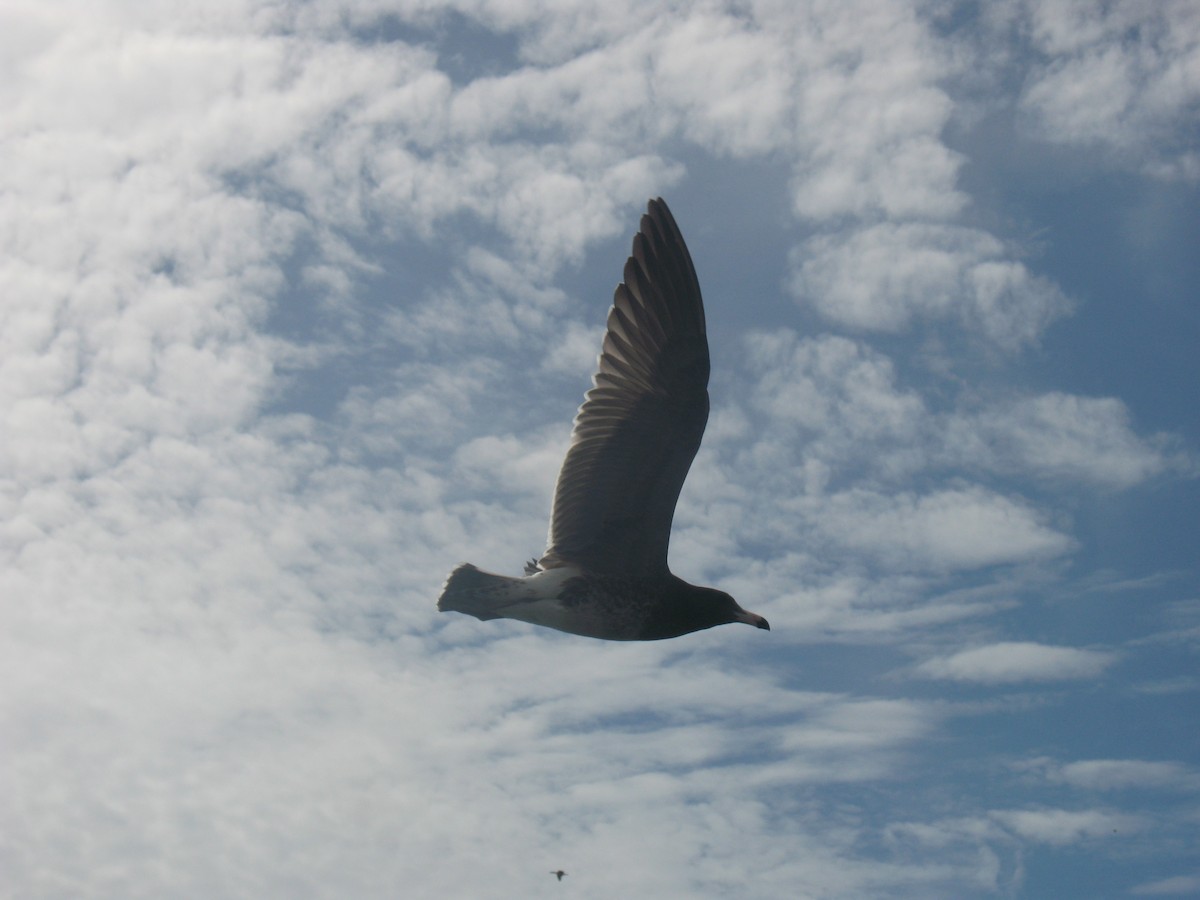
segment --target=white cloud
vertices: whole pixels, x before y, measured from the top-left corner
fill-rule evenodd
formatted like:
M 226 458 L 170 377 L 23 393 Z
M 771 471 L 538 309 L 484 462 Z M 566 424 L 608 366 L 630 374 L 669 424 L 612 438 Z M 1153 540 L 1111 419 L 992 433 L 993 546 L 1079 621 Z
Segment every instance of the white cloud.
M 755 379 L 748 389 L 753 410 L 768 417 L 766 428 L 758 430 L 760 441 L 802 448 L 789 468 L 810 466 L 809 490 L 823 487 L 842 473 L 864 467 L 872 476 L 896 481 L 923 471 L 1017 474 L 1069 487 L 1080 482 L 1123 490 L 1166 471 L 1190 472 L 1196 466 L 1174 436 L 1163 434 L 1141 437 L 1132 426 L 1128 406 L 1114 397 L 1087 397 L 1059 392 L 983 401 L 969 394 L 953 399 L 949 409 L 939 410 L 898 376 L 894 360 L 863 342 L 827 335 L 801 339 L 787 329 L 768 333 L 752 333 L 746 340 L 746 364 Z M 723 440 L 719 417 L 736 415 L 743 428 L 749 426 L 744 405 L 732 410 L 716 409 L 707 440 L 710 446 Z M 744 429 L 730 434 L 732 440 L 745 440 Z
M 1130 893 L 1137 896 L 1193 896 L 1200 892 L 1200 875 L 1180 875 L 1142 883 L 1132 888 Z
M 542 361 L 542 366 L 546 371 L 584 377 L 583 384 L 587 384 L 586 378 L 590 377 L 597 365 L 598 350 L 601 346 L 603 335 L 602 327 L 587 328 L 575 322 L 567 323 L 565 333 L 560 334 L 558 342 L 550 348 L 548 355 Z
M 1113 652 L 1053 646 L 1028 642 L 1002 642 L 964 650 L 948 656 L 930 659 L 918 666 L 916 671 L 924 677 L 991 684 L 1064 680 L 1096 677 L 1115 662 L 1117 657 Z
M 1107 4 L 1099 9 L 1084 0 L 1060 0 L 1027 5 L 1034 48 L 1045 56 L 1047 61 L 1033 69 L 1020 102 L 1039 133 L 1057 142 L 1098 145 L 1160 177 L 1193 181 L 1200 179 L 1200 157 L 1191 141 L 1179 139 L 1179 124 L 1193 117 L 1200 98 L 1200 83 L 1195 74 L 1200 63 L 1200 13 L 1186 0 L 1149 4 L 1128 0 Z
M 1070 303 L 1052 283 L 1029 272 L 1023 264 L 1006 259 L 1000 241 L 982 231 L 956 226 L 913 223 L 882 223 L 847 232 L 814 237 L 800 247 L 793 259 L 792 292 L 832 321 L 860 329 L 893 332 L 906 328 L 916 319 L 954 319 L 1001 347 L 1014 348 L 1037 339 L 1046 326 L 1069 310 Z
M 998 810 L 990 812 L 991 817 L 1021 837 L 1039 843 L 1058 846 L 1076 843 L 1088 839 L 1127 837 L 1145 829 L 1146 825 L 1140 816 L 1101 810 L 1027 809 L 1023 810 Z
M 836 4 L 822 9 L 792 35 L 793 51 L 806 71 L 798 86 L 797 138 L 804 162 L 793 181 L 793 203 L 798 214 L 813 219 L 838 221 L 847 216 L 940 219 L 957 214 L 967 199 L 955 186 L 961 159 L 939 139 L 950 113 L 950 102 L 938 82 L 950 72 L 949 59 L 932 41 L 911 7 L 899 3 Z
M 979 487 L 945 489 L 926 495 L 904 494 L 884 495 L 858 489 L 833 494 L 821 512 L 820 529 L 841 545 L 866 553 L 894 570 L 943 570 L 964 569 L 1056 557 L 1073 549 L 1072 539 L 1046 524 L 1042 516 L 1024 504 Z
M 1127 488 L 1165 470 L 1170 465 L 1187 466 L 1181 459 L 1166 452 L 1169 442 L 1165 434 L 1143 439 L 1132 430 L 1128 408 L 1117 398 L 1086 397 L 1055 392 L 994 405 L 976 413 L 955 414 L 946 420 L 944 432 L 947 453 L 960 464 L 1031 473 L 1047 478 L 1080 480 L 1113 488 Z
M 1073 786 L 1090 789 L 1113 790 L 1132 788 L 1156 788 L 1174 790 L 1194 790 L 1200 787 L 1200 777 L 1179 763 L 1163 761 L 1100 759 L 1092 759 L 1063 764 L 1053 776 Z
M 537 498 L 533 508 L 539 511 L 549 510 L 556 474 L 569 444 L 567 428 L 556 428 L 542 435 L 520 437 L 513 435 L 479 437 L 464 443 L 455 453 L 455 468 L 473 489 L 483 494 L 502 492 L 527 493 Z M 527 446 L 533 436 L 534 446 Z
M 1038 757 L 1012 765 L 1015 771 L 1033 774 L 1052 783 L 1066 785 L 1088 791 L 1127 791 L 1134 790 L 1167 791 L 1179 796 L 1186 796 L 1189 792 L 1200 790 L 1200 776 L 1188 765 L 1178 762 L 1162 760 L 1124 759 L 1084 759 L 1063 763 L 1048 757 Z
M 782 747 L 810 766 L 822 760 L 820 771 L 814 771 L 814 776 L 826 779 L 858 779 L 885 776 L 895 763 L 893 754 L 909 742 L 928 734 L 935 720 L 931 710 L 907 701 L 863 700 L 837 703 L 810 716 L 804 727 L 791 730 L 782 740 Z
M 766 416 L 769 430 L 760 434 L 760 452 L 767 452 L 768 443 L 794 458 L 781 469 L 792 473 L 799 464 L 809 465 L 808 490 L 817 492 L 838 469 L 862 464 L 885 473 L 909 472 L 923 460 L 922 433 L 929 415 L 918 393 L 898 387 L 892 360 L 861 343 L 834 336 L 799 339 L 790 331 L 751 334 L 746 341 L 748 364 L 755 377 L 749 398 L 754 410 Z M 713 429 L 712 443 L 722 440 L 718 429 Z M 804 448 L 801 454 L 789 448 Z
M 341 450 L 348 455 L 357 448 L 374 455 L 401 455 L 453 446 L 468 434 L 473 410 L 484 402 L 496 367 L 489 361 L 466 361 L 454 370 L 428 363 L 413 363 L 397 367 L 391 374 L 393 382 L 385 394 L 361 386 L 351 389 L 339 406 L 338 413 L 346 433 Z
M 699 14 L 663 34 L 654 52 L 653 89 L 671 99 L 678 110 L 679 124 L 684 134 L 701 144 L 735 155 L 770 152 L 787 145 L 792 137 L 793 67 L 789 65 L 789 47 L 779 33 L 735 17 Z
M 755 387 L 754 403 L 777 420 L 793 423 L 813 434 L 823 435 L 835 430 L 845 430 L 853 439 L 867 439 L 908 430 L 925 415 L 922 401 L 916 393 L 896 390 L 893 366 L 887 358 L 854 341 L 832 335 L 799 340 L 792 332 L 755 333 L 746 340 L 752 367 L 762 375 Z

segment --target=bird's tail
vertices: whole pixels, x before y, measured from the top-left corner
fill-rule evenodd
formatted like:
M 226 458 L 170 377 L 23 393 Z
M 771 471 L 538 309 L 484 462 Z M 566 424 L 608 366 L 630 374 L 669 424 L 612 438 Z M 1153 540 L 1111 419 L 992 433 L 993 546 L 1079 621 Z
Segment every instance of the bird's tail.
M 529 602 L 535 596 L 524 579 L 505 576 L 485 572 L 468 563 L 463 563 L 453 570 L 447 579 L 437 605 L 440 611 L 454 611 L 474 616 L 482 621 L 505 616 L 505 608 L 517 603 Z

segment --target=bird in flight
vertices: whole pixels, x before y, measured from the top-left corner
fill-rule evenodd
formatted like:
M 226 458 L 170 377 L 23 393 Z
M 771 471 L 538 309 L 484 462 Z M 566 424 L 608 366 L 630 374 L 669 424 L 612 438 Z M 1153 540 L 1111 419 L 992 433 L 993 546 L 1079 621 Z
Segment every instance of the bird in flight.
M 568 874 L 564 870 L 558 869 L 560 870 L 555 870 L 550 873 L 556 875 L 557 880 L 561 882 L 564 876 Z
M 524 578 L 491 574 L 464 562 L 449 575 L 437 604 L 440 610 L 462 612 L 480 619 L 510 618 L 598 639 L 633 641 L 666 639 L 736 621 L 769 630 L 767 619 L 742 609 L 728 593 L 687 583 L 668 571 L 667 552 L 674 512 L 681 489 L 702 438 L 708 416 L 710 359 L 700 287 L 685 241 L 663 199 L 650 200 L 609 313 L 597 373 L 574 422 L 570 445 L 557 481 L 545 554 L 526 565 Z

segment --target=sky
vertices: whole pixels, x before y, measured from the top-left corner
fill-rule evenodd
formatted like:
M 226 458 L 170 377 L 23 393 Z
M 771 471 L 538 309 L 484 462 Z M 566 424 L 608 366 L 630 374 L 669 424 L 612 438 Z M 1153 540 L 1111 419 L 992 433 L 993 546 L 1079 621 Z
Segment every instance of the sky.
M 1200 304 L 1200 7 L 1189 0 L 1085 2 L 898 0 L 696 2 L 492 0 L 216 0 L 204 3 L 6 0 L 0 21 L 0 895 L 45 898 L 805 898 L 1176 897 L 1200 895 L 1200 564 Z M 678 506 L 669 561 L 681 578 L 723 589 L 772 623 L 770 633 L 733 625 L 654 643 L 605 643 L 510 621 L 481 622 L 434 607 L 445 575 L 460 561 L 510 575 L 543 550 L 553 484 L 596 359 L 608 306 L 648 198 L 663 195 L 687 238 L 705 296 L 713 367 L 709 429 Z

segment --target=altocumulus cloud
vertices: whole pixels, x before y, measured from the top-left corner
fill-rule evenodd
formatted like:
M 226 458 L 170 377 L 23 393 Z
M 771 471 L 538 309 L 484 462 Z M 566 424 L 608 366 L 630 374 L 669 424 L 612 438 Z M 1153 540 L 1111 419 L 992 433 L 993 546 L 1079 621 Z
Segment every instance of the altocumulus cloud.
M 992 812 L 992 818 L 1017 834 L 1040 843 L 1059 845 L 1075 843 L 1088 838 L 1111 838 L 1115 835 L 1123 834 L 1127 836 L 1143 829 L 1146 824 L 1140 817 L 1103 810 L 1091 810 L 1036 809 L 1032 810 L 1000 810 Z
M 1167 897 L 1176 896 L 1185 897 L 1194 895 L 1200 891 L 1200 875 L 1189 874 L 1159 879 L 1140 884 L 1132 888 L 1131 893 L 1136 896 L 1144 896 Z
M 1099 760 L 1080 760 L 1063 765 L 1050 776 L 1075 786 L 1100 790 L 1114 790 L 1143 788 L 1177 790 L 1200 790 L 1200 775 L 1188 767 L 1176 762 L 1137 760 Z
M 1114 652 L 1045 645 L 1029 642 L 1000 642 L 964 650 L 947 656 L 930 659 L 917 666 L 916 671 L 925 677 L 984 683 L 1010 683 L 1028 681 L 1047 681 L 1089 678 L 1098 675 L 1115 662 L 1118 657 Z

